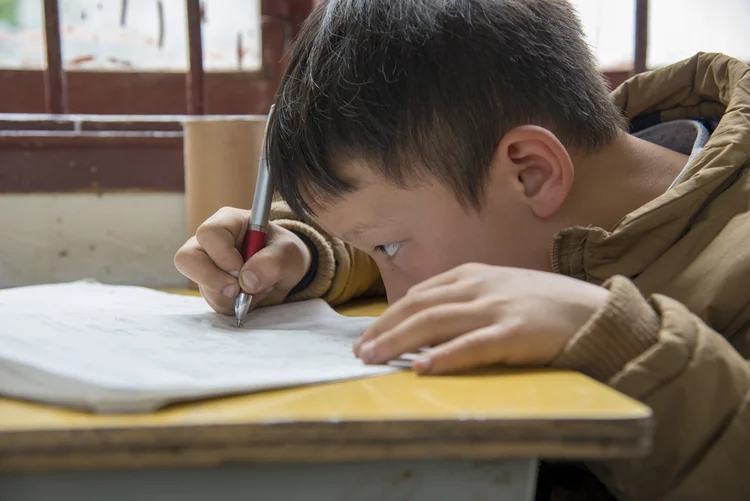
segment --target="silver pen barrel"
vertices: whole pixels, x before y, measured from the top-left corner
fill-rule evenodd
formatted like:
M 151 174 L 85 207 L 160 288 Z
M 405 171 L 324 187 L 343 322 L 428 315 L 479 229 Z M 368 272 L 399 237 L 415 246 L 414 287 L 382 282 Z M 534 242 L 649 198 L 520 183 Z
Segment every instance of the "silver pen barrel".
M 273 188 L 268 167 L 266 148 L 268 126 L 274 111 L 274 106 L 272 105 L 267 116 L 261 148 L 255 190 L 252 205 L 251 214 L 245 238 L 250 238 L 251 231 L 267 232 L 271 205 L 273 197 Z M 235 307 L 234 307 L 236 323 L 237 327 L 240 327 L 249 310 L 252 303 L 252 295 L 246 293 L 240 289 L 240 293 L 235 300 Z

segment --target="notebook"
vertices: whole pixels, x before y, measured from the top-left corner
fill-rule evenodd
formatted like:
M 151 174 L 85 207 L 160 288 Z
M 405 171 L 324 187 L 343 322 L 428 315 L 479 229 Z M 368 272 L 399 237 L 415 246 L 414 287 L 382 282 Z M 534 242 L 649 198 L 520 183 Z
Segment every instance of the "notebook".
M 234 325 L 234 319 L 214 313 L 201 298 L 173 295 L 139 287 L 105 285 L 89 281 L 34 286 L 0 290 L 0 395 L 101 413 L 135 413 L 150 412 L 174 402 L 385 374 L 399 369 L 387 366 L 366 366 L 352 354 L 352 346 L 355 340 L 375 319 L 342 317 L 321 299 L 258 309 L 248 316 L 240 329 Z

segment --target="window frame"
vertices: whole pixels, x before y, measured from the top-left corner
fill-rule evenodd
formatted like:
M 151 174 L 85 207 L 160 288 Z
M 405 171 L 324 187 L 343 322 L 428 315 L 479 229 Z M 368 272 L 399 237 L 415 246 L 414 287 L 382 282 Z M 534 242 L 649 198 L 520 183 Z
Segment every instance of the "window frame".
M 173 72 L 128 72 L 60 71 L 59 84 L 65 92 L 62 100 L 54 98 L 55 77 L 50 78 L 46 70 L 0 70 L 0 184 L 0 194 L 63 193 L 81 192 L 101 194 L 122 191 L 135 191 L 177 193 L 184 191 L 182 123 L 187 113 L 219 115 L 260 115 L 266 113 L 281 79 L 286 62 L 284 58 L 288 45 L 318 0 L 261 0 L 262 41 L 262 70 L 254 72 L 203 72 L 202 66 L 196 71 L 196 59 L 192 57 L 193 75 Z M 643 56 L 642 62 L 635 61 L 636 68 L 645 64 L 646 30 L 638 28 L 640 22 L 647 24 L 647 0 L 637 0 L 636 58 Z M 632 70 L 604 71 L 610 87 L 614 88 L 633 74 Z M 192 3 L 193 15 L 188 14 L 188 23 L 195 26 L 198 0 L 186 0 L 189 10 Z M 197 87 L 203 102 L 197 106 L 193 94 Z M 61 107 L 68 113 L 49 113 L 55 106 Z M 196 54 L 195 37 L 191 35 L 191 53 Z M 201 82 L 195 86 L 195 74 Z M 47 5 L 58 0 L 44 0 Z
M 100 114 L 105 115 L 130 114 L 168 114 L 181 115 L 189 113 L 194 96 L 190 96 L 191 78 L 190 72 L 102 71 L 63 71 L 60 55 L 58 0 L 45 0 L 45 30 L 48 42 L 48 68 L 35 70 L 13 69 L 0 69 L 0 113 Z M 313 0 L 261 0 L 262 46 L 262 68 L 257 71 L 223 72 L 203 72 L 200 51 L 195 51 L 193 45 L 196 39 L 200 50 L 200 19 L 191 19 L 190 13 L 200 9 L 198 0 L 186 0 L 188 14 L 191 67 L 198 66 L 203 108 L 195 114 L 265 113 L 283 73 L 283 55 L 299 26 L 312 9 Z

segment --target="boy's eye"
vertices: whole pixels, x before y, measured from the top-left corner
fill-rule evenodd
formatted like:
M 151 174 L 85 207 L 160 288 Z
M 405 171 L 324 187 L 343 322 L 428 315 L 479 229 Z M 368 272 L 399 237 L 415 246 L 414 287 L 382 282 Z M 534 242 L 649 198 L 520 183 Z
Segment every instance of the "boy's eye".
M 380 252 L 391 258 L 395 255 L 398 250 L 400 246 L 400 243 L 391 243 L 389 244 L 379 245 L 375 247 L 375 252 Z

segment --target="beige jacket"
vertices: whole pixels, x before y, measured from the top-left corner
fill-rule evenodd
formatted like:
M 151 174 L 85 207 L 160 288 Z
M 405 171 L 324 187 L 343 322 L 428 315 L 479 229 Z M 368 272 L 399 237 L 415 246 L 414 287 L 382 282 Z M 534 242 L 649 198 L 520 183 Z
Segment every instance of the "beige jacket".
M 634 77 L 613 92 L 614 99 L 629 119 L 655 112 L 664 121 L 680 118 L 722 117 L 718 126 L 690 169 L 673 189 L 623 218 L 614 230 L 576 227 L 560 232 L 554 239 L 551 257 L 554 271 L 610 288 L 610 302 L 579 331 L 553 365 L 582 371 L 649 405 L 654 410 L 656 425 L 653 451 L 647 459 L 598 462 L 587 465 L 619 500 L 750 500 L 750 267 L 750 69 L 744 63 L 719 54 L 698 54 L 688 60 Z M 314 226 L 297 221 L 282 205 L 276 205 L 276 217 L 286 219 L 281 223 L 309 236 L 319 249 L 318 273 L 313 282 L 295 298 L 323 297 L 333 304 L 382 289 L 374 263 L 368 256 L 328 236 Z

